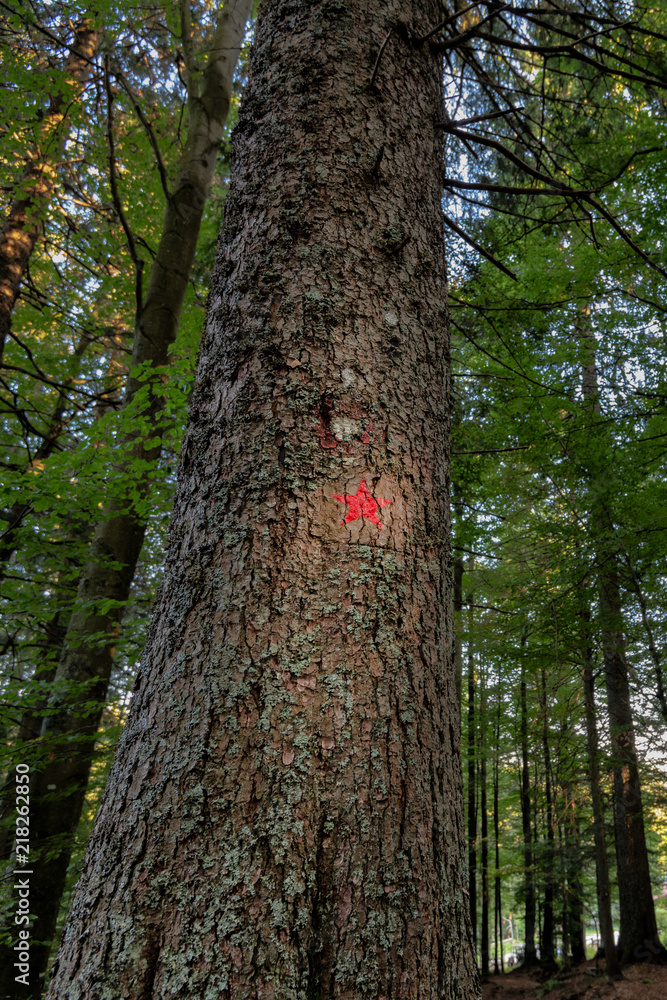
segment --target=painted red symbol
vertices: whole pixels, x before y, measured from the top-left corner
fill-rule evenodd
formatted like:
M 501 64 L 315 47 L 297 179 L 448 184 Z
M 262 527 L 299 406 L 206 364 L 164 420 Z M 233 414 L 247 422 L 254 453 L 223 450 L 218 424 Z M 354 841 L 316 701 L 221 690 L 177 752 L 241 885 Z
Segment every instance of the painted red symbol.
M 331 495 L 334 499 L 347 505 L 349 509 L 342 523 L 343 525 L 359 518 L 365 518 L 382 530 L 382 525 L 378 519 L 377 512 L 380 508 L 390 505 L 393 501 L 373 497 L 369 492 L 362 477 L 356 495 Z

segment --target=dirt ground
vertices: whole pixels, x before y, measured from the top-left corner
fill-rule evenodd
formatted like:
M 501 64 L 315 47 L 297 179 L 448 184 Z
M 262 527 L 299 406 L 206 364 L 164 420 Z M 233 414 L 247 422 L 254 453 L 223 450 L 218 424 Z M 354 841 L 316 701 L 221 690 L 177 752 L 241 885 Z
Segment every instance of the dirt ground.
M 565 1000 L 644 1000 L 667 1000 L 667 966 L 639 964 L 624 970 L 624 980 L 610 983 L 604 974 L 596 974 L 594 961 L 589 961 L 574 970 L 549 977 L 539 970 L 527 972 L 516 970 L 503 975 L 491 976 L 482 986 L 483 1000 Z M 602 973 L 604 963 L 599 966 Z

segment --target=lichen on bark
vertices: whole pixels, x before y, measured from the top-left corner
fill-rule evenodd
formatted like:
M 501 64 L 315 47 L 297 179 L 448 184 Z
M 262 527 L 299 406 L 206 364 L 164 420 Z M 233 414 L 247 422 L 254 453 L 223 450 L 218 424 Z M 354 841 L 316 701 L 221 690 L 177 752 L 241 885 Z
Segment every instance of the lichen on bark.
M 439 20 L 437 0 L 266 1 L 261 8 L 248 86 L 235 135 L 234 167 L 182 460 L 166 573 L 127 729 L 122 739 L 57 963 L 51 998 L 192 997 L 269 1000 L 419 998 L 470 1000 L 477 994 L 466 901 L 456 688 L 451 658 L 447 425 L 449 382 L 445 260 L 440 208 L 441 144 L 433 125 L 442 110 L 441 64 L 428 46 L 416 46 L 399 22 L 411 23 L 420 35 Z M 346 522 L 339 497 L 356 496 L 363 478 L 370 497 L 385 500 L 379 525 L 363 513 Z M 370 88 L 376 53 L 390 29 L 393 35 Z

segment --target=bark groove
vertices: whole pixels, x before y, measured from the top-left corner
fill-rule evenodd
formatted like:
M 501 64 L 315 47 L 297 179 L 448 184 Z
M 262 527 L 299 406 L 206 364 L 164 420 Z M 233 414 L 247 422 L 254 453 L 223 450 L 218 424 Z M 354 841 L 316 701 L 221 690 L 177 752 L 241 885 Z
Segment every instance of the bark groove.
M 422 33 L 439 19 L 437 1 L 267 0 L 261 8 L 249 83 L 235 136 L 234 169 L 182 461 L 166 574 L 132 711 L 112 773 L 49 992 L 53 1000 L 132 999 L 148 968 L 146 942 L 159 931 L 161 943 L 151 996 L 271 1000 L 473 1000 L 476 990 L 465 881 L 463 812 L 449 586 L 448 421 L 449 374 L 444 249 L 440 204 L 442 147 L 434 127 L 442 108 L 440 57 L 395 34 L 368 86 L 379 48 L 391 25 L 408 16 Z

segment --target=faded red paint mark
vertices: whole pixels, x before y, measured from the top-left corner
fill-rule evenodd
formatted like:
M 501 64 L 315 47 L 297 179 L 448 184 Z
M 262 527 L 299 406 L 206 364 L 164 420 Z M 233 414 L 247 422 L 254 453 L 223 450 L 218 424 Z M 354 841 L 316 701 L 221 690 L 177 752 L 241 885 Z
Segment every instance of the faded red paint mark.
M 390 505 L 393 501 L 373 497 L 368 490 L 363 477 L 355 495 L 331 495 L 334 499 L 347 505 L 349 509 L 341 524 L 345 524 L 360 518 L 365 518 L 382 530 L 382 525 L 378 519 L 377 512 L 380 508 Z
M 318 423 L 313 426 L 319 438 L 320 447 L 324 449 L 335 449 L 338 444 L 333 435 L 330 425 L 320 416 Z

